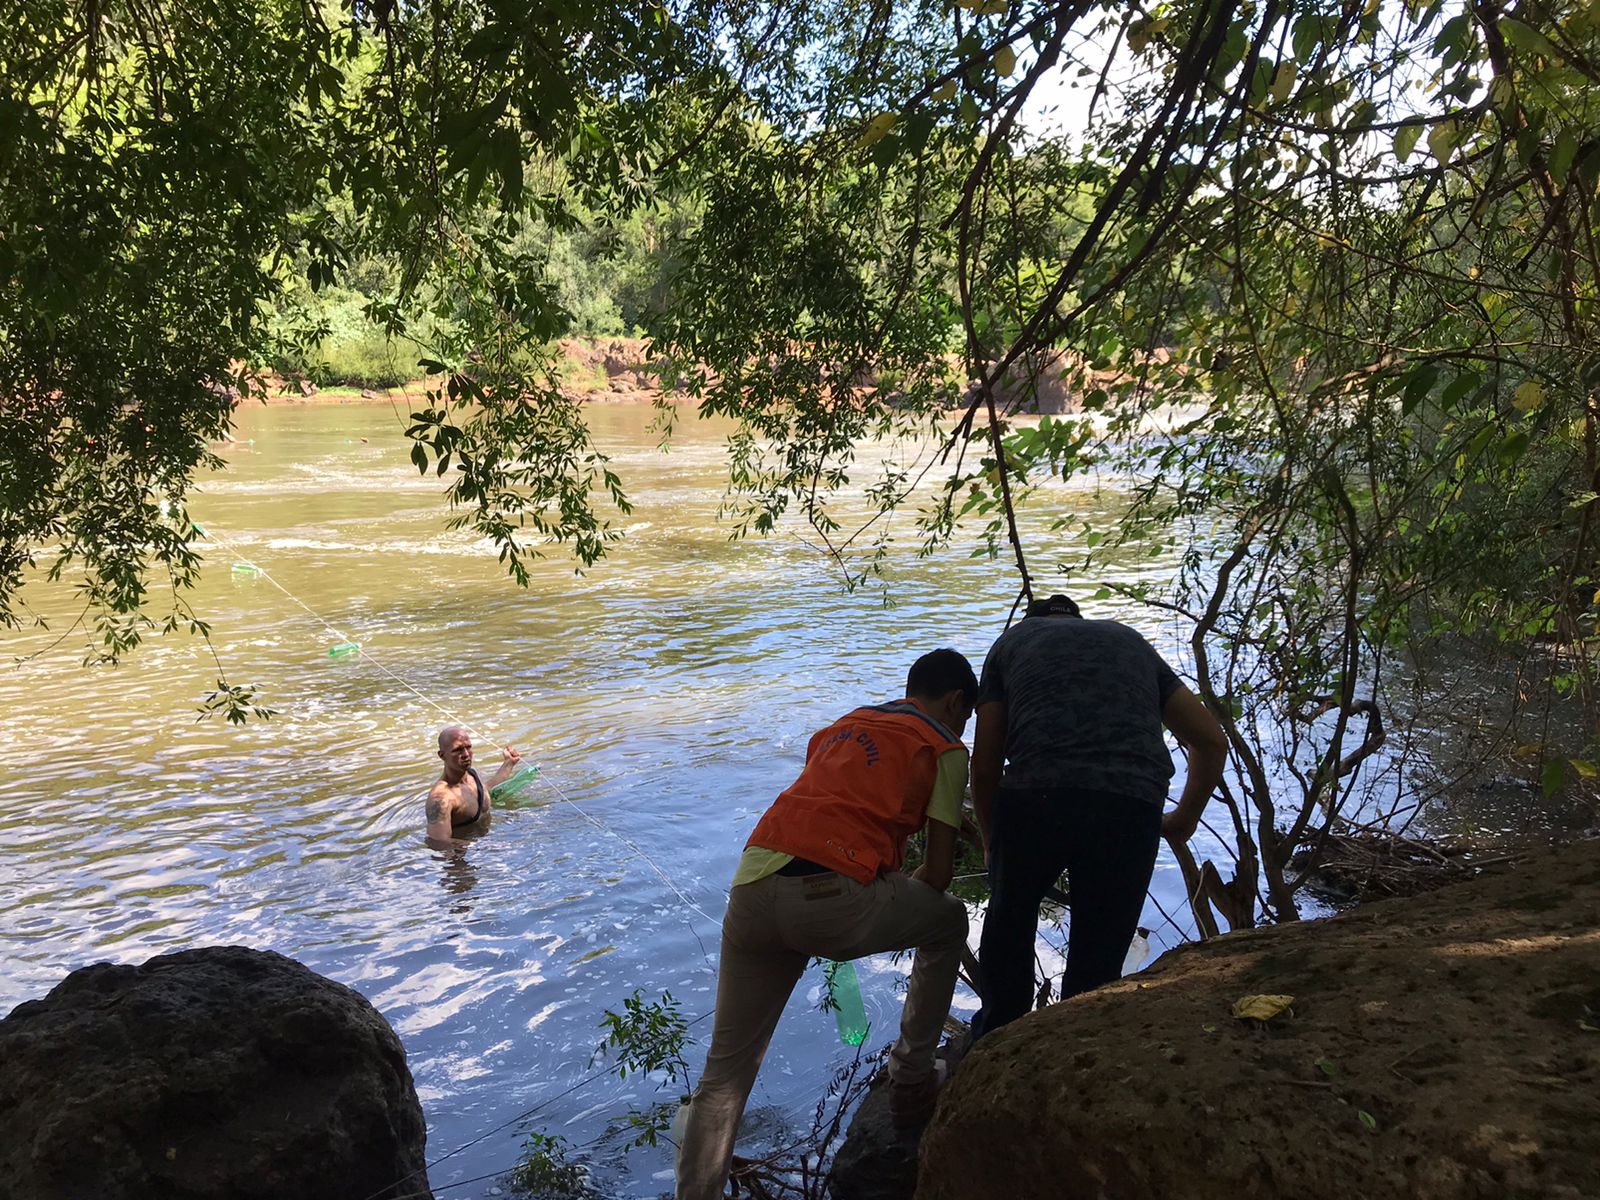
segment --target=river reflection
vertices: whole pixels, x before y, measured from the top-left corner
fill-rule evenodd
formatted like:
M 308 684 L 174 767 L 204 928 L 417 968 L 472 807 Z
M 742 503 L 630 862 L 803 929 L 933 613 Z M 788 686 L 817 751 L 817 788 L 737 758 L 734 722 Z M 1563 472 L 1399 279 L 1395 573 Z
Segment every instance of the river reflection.
M 184 637 L 156 638 L 117 669 L 83 669 L 81 636 L 47 649 L 76 613 L 70 590 L 31 596 L 57 629 L 5 635 L 6 657 L 42 654 L 0 673 L 0 714 L 31 736 L 0 743 L 0 811 L 13 835 L 0 854 L 0 1010 L 49 990 L 68 969 L 98 960 L 133 962 L 184 946 L 234 942 L 279 950 L 365 993 L 401 1033 L 428 1119 L 430 1159 L 481 1136 L 431 1175 L 441 1198 L 480 1197 L 518 1156 L 523 1129 L 510 1118 L 540 1105 L 533 1122 L 599 1159 L 603 1194 L 653 1196 L 671 1187 L 666 1147 L 623 1154 L 606 1133 L 614 1115 L 672 1094 L 594 1063 L 602 1015 L 636 990 L 672 993 L 692 1020 L 710 1011 L 719 920 L 742 843 L 765 806 L 798 772 L 809 733 L 859 703 L 897 698 L 914 655 L 947 644 L 980 661 L 1015 597 L 1010 570 L 960 549 L 923 561 L 907 518 L 888 597 L 843 591 L 828 561 L 794 534 L 734 543 L 716 517 L 726 465 L 718 430 L 688 420 L 666 456 L 657 452 L 650 408 L 595 408 L 592 419 L 636 505 L 612 558 L 579 576 L 557 550 L 522 591 L 506 581 L 492 546 L 446 527 L 439 482 L 409 466 L 403 416 L 381 405 L 245 408 L 228 470 L 206 481 L 193 511 L 211 537 L 197 605 L 232 682 L 256 683 L 277 717 L 238 729 L 193 719 L 218 672 L 203 644 Z M 437 729 L 459 719 L 484 745 L 513 743 L 542 768 L 538 783 L 498 810 L 489 835 L 440 854 L 423 843 L 423 794 L 438 772 Z M 814 971 L 796 991 L 751 1102 L 762 1129 L 806 1121 L 833 1067 L 846 1060 Z M 1117 497 L 1089 486 L 1055 486 L 1035 519 L 1039 561 L 1067 555 L 1074 534 L 1048 531 L 1098 522 Z M 895 1027 L 904 967 L 885 956 L 860 964 L 864 996 L 875 1031 Z M 1177 868 L 1162 860 L 1145 917 L 1156 952 L 1181 936 L 1160 910 L 1186 920 Z M 1129 619 L 1180 662 L 1183 631 L 1142 610 L 1105 601 L 1095 614 Z M 1120 580 L 1132 584 L 1173 570 L 1170 558 L 1138 558 Z M 361 655 L 330 658 L 331 646 L 360 641 Z M 266 577 L 232 572 L 234 561 L 260 564 Z
M 478 882 L 478 872 L 471 862 L 469 846 L 463 845 L 436 851 L 436 856 L 442 864 L 441 882 L 447 894 L 453 898 L 449 911 L 454 915 L 465 915 L 471 912 L 472 904 L 469 895 Z

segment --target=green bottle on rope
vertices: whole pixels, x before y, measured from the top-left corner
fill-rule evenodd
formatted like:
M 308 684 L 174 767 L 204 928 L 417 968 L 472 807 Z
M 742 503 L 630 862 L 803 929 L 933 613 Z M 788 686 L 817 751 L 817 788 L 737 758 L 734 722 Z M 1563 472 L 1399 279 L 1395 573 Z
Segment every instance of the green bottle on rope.
M 262 573 L 260 568 L 254 564 L 242 562 L 234 562 L 231 569 L 232 574 L 240 576 L 255 576 Z
M 538 778 L 539 770 L 537 765 L 527 764 L 492 790 L 493 796 L 499 798 L 509 798 L 517 796 L 526 791 L 528 785 Z
M 359 642 L 347 641 L 336 644 L 329 649 L 328 654 L 330 658 L 337 659 L 360 653 L 361 646 Z
M 860 1046 L 868 1036 L 870 1025 L 865 1012 L 857 974 L 852 961 L 829 961 L 824 963 L 824 972 L 835 1015 L 838 1032 L 843 1043 L 852 1046 Z

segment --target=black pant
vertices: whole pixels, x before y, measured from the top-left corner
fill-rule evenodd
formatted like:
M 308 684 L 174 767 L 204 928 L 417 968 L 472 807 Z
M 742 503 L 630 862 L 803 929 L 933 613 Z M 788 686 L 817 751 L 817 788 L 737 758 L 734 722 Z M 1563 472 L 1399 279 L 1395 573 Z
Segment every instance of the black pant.
M 984 921 L 979 956 L 985 1001 L 972 1026 L 977 1038 L 1029 1012 L 1034 998 L 1034 948 L 1040 904 L 1047 888 L 1067 871 L 1071 909 L 1063 999 L 1116 980 L 1138 925 L 1160 842 L 1161 806 L 1146 800 L 1072 788 L 1026 789 L 1002 788 L 996 800 L 990 849 L 991 898 Z

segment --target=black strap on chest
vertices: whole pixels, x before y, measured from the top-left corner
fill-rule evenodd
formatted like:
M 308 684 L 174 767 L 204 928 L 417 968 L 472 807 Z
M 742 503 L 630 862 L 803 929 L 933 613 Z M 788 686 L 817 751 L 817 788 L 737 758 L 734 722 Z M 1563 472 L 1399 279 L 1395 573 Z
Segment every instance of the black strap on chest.
M 474 767 L 468 767 L 465 772 L 471 776 L 478 788 L 478 799 L 477 810 L 472 818 L 467 820 L 457 821 L 452 814 L 452 826 L 463 826 L 473 824 L 483 816 L 485 809 L 485 801 L 488 795 L 488 789 Z

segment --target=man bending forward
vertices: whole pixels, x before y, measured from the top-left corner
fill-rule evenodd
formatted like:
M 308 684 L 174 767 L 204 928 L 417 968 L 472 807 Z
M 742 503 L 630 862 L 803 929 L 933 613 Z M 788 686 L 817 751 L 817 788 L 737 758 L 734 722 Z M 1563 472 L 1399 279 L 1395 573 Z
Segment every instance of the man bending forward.
M 704 1074 L 691 1102 L 677 1160 L 677 1200 L 716 1200 L 723 1195 L 738 1124 L 780 1014 L 811 957 L 845 960 L 912 947 L 916 951 L 897 1042 L 890 1057 L 890 1108 L 897 1125 L 912 1126 L 928 1120 L 936 1097 L 935 1050 L 950 1003 L 968 927 L 964 905 L 945 893 L 951 878 L 967 760 L 960 738 L 977 695 L 977 679 L 966 658 L 943 648 L 920 657 L 909 671 L 906 700 L 856 709 L 810 738 L 804 771 L 757 823 L 736 873 L 724 922 L 714 1029 Z M 906 838 L 927 824 L 926 862 L 911 877 L 900 872 Z

